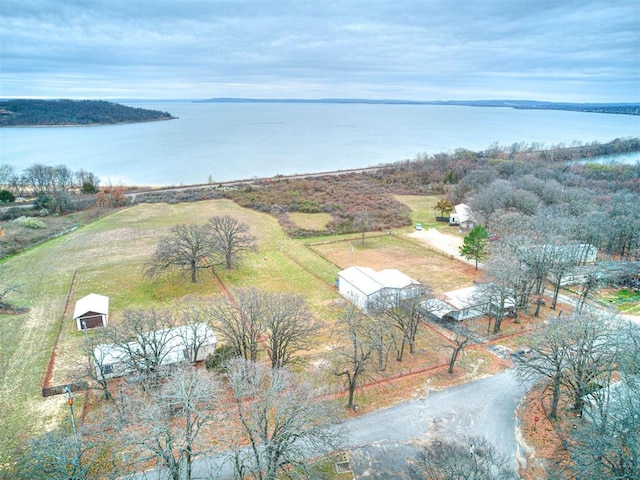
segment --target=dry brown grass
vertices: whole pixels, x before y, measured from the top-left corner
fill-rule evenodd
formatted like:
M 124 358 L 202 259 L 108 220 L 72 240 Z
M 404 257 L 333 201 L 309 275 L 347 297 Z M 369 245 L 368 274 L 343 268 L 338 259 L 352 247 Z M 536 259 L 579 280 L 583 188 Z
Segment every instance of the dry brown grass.
M 479 279 L 481 273 L 475 270 L 473 266 L 439 254 L 430 250 L 420 243 L 409 240 L 402 234 L 408 230 L 401 230 L 392 235 L 365 236 L 364 244 L 358 239 L 347 240 L 311 245 L 312 249 L 343 269 L 353 265 L 370 267 L 377 271 L 388 268 L 394 268 L 427 285 L 431 286 L 436 295 L 459 288 L 470 286 L 474 280 Z
M 332 219 L 331 215 L 327 213 L 313 213 L 291 212 L 288 214 L 291 221 L 300 228 L 315 231 L 323 231 Z

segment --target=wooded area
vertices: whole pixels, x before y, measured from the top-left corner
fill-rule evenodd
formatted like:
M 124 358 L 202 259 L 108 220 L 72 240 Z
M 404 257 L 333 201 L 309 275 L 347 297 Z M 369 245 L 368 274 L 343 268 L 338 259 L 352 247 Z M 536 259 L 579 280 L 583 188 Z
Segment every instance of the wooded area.
M 0 126 L 52 126 L 75 125 L 93 125 L 143 122 L 173 119 L 171 113 L 127 106 L 112 102 L 97 100 L 48 100 L 17 99 L 0 101 Z

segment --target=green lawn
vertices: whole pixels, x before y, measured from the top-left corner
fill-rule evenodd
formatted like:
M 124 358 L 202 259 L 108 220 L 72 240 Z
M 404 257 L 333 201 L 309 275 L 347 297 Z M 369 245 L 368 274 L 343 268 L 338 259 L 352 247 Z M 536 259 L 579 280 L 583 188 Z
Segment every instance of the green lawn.
M 440 228 L 449 224 L 435 221 L 436 212 L 433 208 L 440 198 L 433 196 L 407 195 L 395 195 L 395 198 L 402 203 L 408 206 L 412 211 L 411 216 L 413 224 L 420 223 L 425 228 Z

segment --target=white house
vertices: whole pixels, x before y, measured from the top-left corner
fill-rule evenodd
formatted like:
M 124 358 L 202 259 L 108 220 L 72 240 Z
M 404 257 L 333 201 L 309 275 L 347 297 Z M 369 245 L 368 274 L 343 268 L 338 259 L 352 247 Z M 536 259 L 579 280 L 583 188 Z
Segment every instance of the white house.
M 78 331 L 99 327 L 106 327 L 108 322 L 109 304 L 109 297 L 92 293 L 77 301 L 75 305 L 73 317 L 76 323 Z
M 441 319 L 449 319 L 460 321 L 485 315 L 495 310 L 498 306 L 483 290 L 479 284 L 472 286 L 444 293 L 444 300 L 434 299 L 429 299 L 422 303 L 420 308 L 424 314 L 429 314 Z M 508 298 L 505 302 L 504 309 L 511 309 L 516 306 L 512 298 Z
M 160 365 L 171 365 L 185 361 L 192 362 L 203 361 L 210 354 L 215 352 L 217 341 L 216 335 L 212 328 L 203 323 L 179 326 L 174 328 L 144 333 L 143 338 L 124 344 L 100 344 L 94 350 L 94 367 L 98 378 L 112 378 L 136 371 L 136 365 L 142 366 L 145 361 L 142 345 L 153 345 L 159 348 L 160 352 L 156 355 Z
M 353 266 L 338 273 L 338 291 L 346 298 L 358 306 L 361 310 L 368 312 L 383 305 L 387 307 L 397 306 L 402 299 L 415 297 L 421 294 L 424 290 L 420 283 L 401 272 L 395 269 L 386 269 L 378 272 L 368 267 Z
M 464 204 L 459 204 L 454 207 L 455 211 L 450 214 L 449 221 L 449 225 L 459 225 L 461 229 L 469 229 L 473 228 L 476 224 L 475 217 L 471 209 L 468 205 Z

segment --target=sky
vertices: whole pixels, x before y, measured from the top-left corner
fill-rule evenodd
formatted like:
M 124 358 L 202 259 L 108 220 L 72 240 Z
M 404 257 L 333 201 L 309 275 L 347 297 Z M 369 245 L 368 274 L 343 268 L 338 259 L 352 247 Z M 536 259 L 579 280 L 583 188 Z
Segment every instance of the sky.
M 131 0 L 0 0 L 0 98 L 171 99 L 202 99 L 218 97 L 269 98 L 345 98 L 435 100 L 517 99 L 562 102 L 640 102 L 640 1 L 634 0 Z

